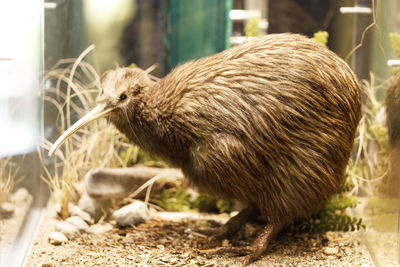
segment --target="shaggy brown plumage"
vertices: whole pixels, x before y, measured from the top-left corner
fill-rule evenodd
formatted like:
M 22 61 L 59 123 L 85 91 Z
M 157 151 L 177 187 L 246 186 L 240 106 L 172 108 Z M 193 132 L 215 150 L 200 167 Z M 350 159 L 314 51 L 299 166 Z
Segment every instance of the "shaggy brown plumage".
M 339 187 L 343 181 L 344 173 L 351 152 L 356 129 L 360 117 L 361 101 L 360 86 L 355 76 L 346 63 L 324 46 L 300 35 L 290 34 L 271 34 L 214 55 L 180 65 L 158 82 L 151 80 L 147 73 L 138 69 L 119 68 L 106 76 L 103 83 L 104 91 L 98 101 L 117 108 L 111 115 L 111 120 L 133 143 L 181 168 L 186 176 L 195 186 L 224 198 L 240 200 L 250 208 L 240 216 L 245 217 L 252 212 L 258 213 L 268 225 L 255 248 L 250 250 L 250 261 L 257 258 L 264 251 L 271 236 L 280 231 L 281 227 L 317 211 Z M 232 233 L 238 229 L 237 221 L 226 226 L 224 231 Z M 239 224 L 248 219 L 242 217 Z
M 389 148 L 390 152 L 389 161 L 389 168 L 390 170 L 387 177 L 383 181 L 380 189 L 386 194 L 394 197 L 398 197 L 400 190 L 400 70 L 392 80 L 390 85 L 387 90 L 386 100 L 385 105 L 386 105 L 387 123 L 389 139 Z

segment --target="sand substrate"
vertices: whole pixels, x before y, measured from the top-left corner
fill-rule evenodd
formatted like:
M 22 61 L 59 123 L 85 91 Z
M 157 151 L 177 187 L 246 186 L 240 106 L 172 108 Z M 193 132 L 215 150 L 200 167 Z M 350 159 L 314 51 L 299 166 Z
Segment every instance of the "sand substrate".
M 48 242 L 48 237 L 56 220 L 54 211 L 49 210 L 47 214 L 31 253 L 27 266 L 188 266 L 241 266 L 244 257 L 227 253 L 220 255 L 209 255 L 209 251 L 214 251 L 214 247 L 210 247 L 205 237 L 187 230 L 190 229 L 199 229 L 218 225 L 229 219 L 228 215 L 216 215 L 192 213 L 159 213 L 159 219 L 146 222 L 135 227 L 129 227 L 122 229 L 115 226 L 113 221 L 106 223 L 104 227 L 108 230 L 101 233 L 98 226 L 92 227 L 97 233 L 85 233 L 76 238 L 58 246 L 53 245 Z M 360 232 L 329 232 L 325 234 L 314 234 L 294 233 L 286 231 L 280 234 L 269 246 L 268 250 L 259 261 L 254 262 L 251 266 L 373 266 L 370 256 L 366 248 L 360 241 Z M 257 224 L 249 223 L 231 241 L 225 240 L 222 245 L 233 245 L 237 246 L 249 244 L 261 230 L 262 226 Z

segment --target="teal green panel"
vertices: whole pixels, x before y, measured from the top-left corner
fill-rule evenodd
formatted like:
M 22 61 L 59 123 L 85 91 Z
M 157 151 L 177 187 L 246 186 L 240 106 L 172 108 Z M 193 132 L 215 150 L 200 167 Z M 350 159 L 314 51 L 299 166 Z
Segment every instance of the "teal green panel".
M 167 31 L 167 43 L 168 65 L 170 70 L 177 65 L 192 59 L 198 58 L 214 54 L 223 50 L 230 46 L 229 40 L 231 33 L 231 22 L 229 18 L 229 11 L 231 10 L 232 0 L 169 0 L 167 8 L 167 19 L 166 23 Z

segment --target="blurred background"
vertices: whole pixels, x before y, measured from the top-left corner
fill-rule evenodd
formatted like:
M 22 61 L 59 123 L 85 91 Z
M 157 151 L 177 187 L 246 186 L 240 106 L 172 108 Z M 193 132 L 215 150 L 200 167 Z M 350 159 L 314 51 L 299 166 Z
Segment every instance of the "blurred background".
M 393 73 L 393 68 L 388 65 L 388 60 L 398 59 L 390 39 L 390 34 L 400 33 L 400 2 L 396 0 L 299 0 L 197 0 L 193 1 L 175 0 L 54 0 L 50 1 L 32 0 L 0 1 L 0 157 L 2 161 L 0 165 L 0 203 L 11 203 L 13 194 L 22 188 L 28 191 L 26 209 L 18 211 L 20 204 L 15 204 L 13 212 L 21 222 L 14 222 L 15 233 L 8 236 L 3 233 L 11 232 L 6 206 L 0 213 L 0 264 L 10 262 L 23 263 L 31 245 L 49 195 L 49 190 L 41 178 L 42 164 L 49 165 L 50 161 L 47 157 L 39 158 L 38 151 L 47 154 L 40 145 L 46 139 L 52 139 L 60 133 L 54 125 L 59 118 L 57 107 L 44 101 L 44 91 L 54 86 L 55 81 L 43 80 L 45 73 L 63 60 L 77 58 L 91 45 L 96 46 L 85 58 L 100 76 L 105 72 L 118 66 L 136 66 L 145 69 L 157 64 L 152 74 L 162 78 L 177 65 L 186 61 L 213 54 L 256 37 L 272 33 L 290 32 L 303 34 L 312 37 L 317 31 L 326 31 L 329 37 L 326 45 L 348 62 L 359 78 L 376 86 L 376 101 L 384 101 L 387 86 Z M 394 200 L 391 204 L 390 215 L 385 215 L 386 230 L 394 237 L 388 247 L 383 246 L 367 233 L 366 240 L 377 264 L 399 264 L 398 229 L 398 194 L 389 198 Z M 382 195 L 375 190 L 360 190 L 356 193 L 362 197 L 374 197 Z M 363 44 L 358 50 L 352 51 L 362 40 Z M 76 114 L 72 118 L 73 122 L 80 114 Z M 363 213 L 366 217 L 375 215 Z

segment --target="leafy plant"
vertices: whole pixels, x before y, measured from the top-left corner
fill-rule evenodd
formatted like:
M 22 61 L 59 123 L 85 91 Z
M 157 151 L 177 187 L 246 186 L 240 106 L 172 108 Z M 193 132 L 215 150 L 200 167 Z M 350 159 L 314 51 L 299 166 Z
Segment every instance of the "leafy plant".
M 400 34 L 394 33 L 390 33 L 389 36 L 390 43 L 393 51 L 398 59 L 399 57 L 400 59 Z
M 327 33 L 329 32 L 323 31 L 319 31 L 315 33 L 314 33 L 313 37 L 311 39 L 321 44 L 326 45 L 327 45 L 328 41 L 329 34 Z
M 391 47 L 394 53 L 395 53 L 396 59 L 400 59 L 400 34 L 394 33 L 390 33 L 389 36 Z M 392 67 L 391 71 L 389 72 L 393 75 L 395 75 L 400 69 L 400 67 Z
M 183 211 L 187 212 L 192 211 L 208 212 L 217 213 L 227 213 L 232 211 L 232 203 L 204 193 L 200 193 L 194 199 L 191 194 L 180 188 L 172 188 L 170 189 L 166 189 L 157 194 L 150 199 L 150 201 L 167 211 Z
M 260 30 L 259 24 L 260 22 L 260 18 L 256 17 L 249 19 L 248 23 L 246 25 L 244 30 L 246 38 L 247 37 L 255 37 L 259 36 L 261 31 Z

